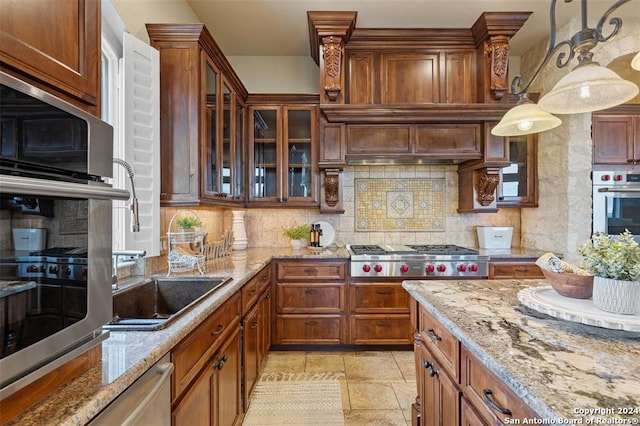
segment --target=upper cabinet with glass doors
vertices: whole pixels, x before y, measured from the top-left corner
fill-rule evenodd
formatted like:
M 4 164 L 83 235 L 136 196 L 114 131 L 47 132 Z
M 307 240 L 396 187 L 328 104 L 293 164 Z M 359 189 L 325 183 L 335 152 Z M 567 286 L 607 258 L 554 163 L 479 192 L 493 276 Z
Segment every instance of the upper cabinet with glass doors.
M 151 45 L 160 51 L 161 81 L 160 109 L 161 119 L 161 206 L 180 205 L 245 204 L 244 181 L 245 172 L 244 161 L 246 155 L 243 148 L 244 111 L 247 91 L 207 29 L 203 24 L 147 24 Z
M 248 110 L 249 114 L 249 152 L 250 156 L 249 179 L 249 201 L 254 204 L 271 204 L 295 206 L 318 206 L 316 177 L 317 133 L 317 105 L 291 104 L 289 105 L 251 105 Z

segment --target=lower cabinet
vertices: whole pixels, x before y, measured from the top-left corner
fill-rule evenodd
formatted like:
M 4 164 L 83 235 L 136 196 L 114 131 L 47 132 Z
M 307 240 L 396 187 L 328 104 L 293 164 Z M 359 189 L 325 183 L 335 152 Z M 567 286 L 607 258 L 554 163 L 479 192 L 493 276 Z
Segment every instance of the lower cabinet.
M 415 300 L 411 299 L 412 306 L 418 306 L 412 320 L 416 331 L 414 345 L 414 353 L 416 360 L 416 373 L 418 397 L 414 407 L 418 414 L 413 416 L 413 426 L 453 426 L 461 425 L 468 426 L 514 424 L 523 424 L 525 417 L 530 423 L 539 418 L 504 382 L 491 372 L 432 315 Z
M 545 278 L 539 266 L 535 265 L 534 261 L 524 262 L 499 262 L 489 263 L 489 279 L 521 279 L 525 278 L 536 279 L 541 279 Z
M 232 296 L 171 350 L 171 358 L 175 368 L 172 380 L 172 425 L 231 425 L 238 424 L 242 417 L 241 394 L 241 335 L 240 331 L 241 299 L 239 292 Z
M 248 408 L 251 395 L 259 377 L 271 343 L 271 328 L 272 324 L 271 317 L 271 289 L 269 288 L 261 294 L 257 302 L 249 312 L 245 316 L 243 320 L 243 359 L 244 385 L 243 404 L 245 413 Z
M 303 261 L 288 260 L 278 262 L 277 267 L 275 291 L 275 328 L 274 345 L 334 345 L 347 344 L 347 302 L 346 261 Z
M 409 295 L 402 287 L 400 282 L 349 282 L 350 303 L 349 324 L 350 344 L 357 345 L 410 345 L 413 341 L 413 332 L 409 317 Z

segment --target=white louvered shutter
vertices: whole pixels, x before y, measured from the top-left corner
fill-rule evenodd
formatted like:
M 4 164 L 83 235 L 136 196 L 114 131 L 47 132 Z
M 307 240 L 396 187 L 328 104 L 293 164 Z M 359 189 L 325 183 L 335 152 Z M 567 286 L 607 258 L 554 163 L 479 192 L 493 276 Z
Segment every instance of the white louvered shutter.
M 145 250 L 148 256 L 158 256 L 160 251 L 160 178 L 159 75 L 159 51 L 127 33 L 124 33 L 123 44 L 123 56 L 121 70 L 122 115 L 124 150 L 124 160 L 134 169 L 134 182 L 139 205 L 140 232 L 130 232 L 130 211 L 126 211 L 123 225 L 126 230 L 124 250 Z M 129 179 L 125 176 L 126 188 L 131 191 Z

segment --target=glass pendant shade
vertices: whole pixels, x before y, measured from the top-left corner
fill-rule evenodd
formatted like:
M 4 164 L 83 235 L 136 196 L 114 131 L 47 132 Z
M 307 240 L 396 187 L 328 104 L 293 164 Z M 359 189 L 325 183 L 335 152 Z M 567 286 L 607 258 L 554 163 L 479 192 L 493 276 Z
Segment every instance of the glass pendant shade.
M 525 102 L 517 105 L 506 113 L 498 124 L 492 128 L 491 133 L 496 136 L 516 136 L 542 132 L 557 127 L 562 123 L 561 119 L 550 114 L 540 109 L 535 103 L 529 102 Z
M 636 70 L 640 71 L 640 52 L 638 52 L 633 58 L 631 62 L 631 67 Z
M 553 114 L 569 114 L 590 112 L 609 108 L 627 102 L 636 96 L 640 90 L 635 84 L 620 77 L 613 71 L 594 62 L 579 65 L 561 79 L 552 89 L 539 100 L 538 104 L 543 110 Z

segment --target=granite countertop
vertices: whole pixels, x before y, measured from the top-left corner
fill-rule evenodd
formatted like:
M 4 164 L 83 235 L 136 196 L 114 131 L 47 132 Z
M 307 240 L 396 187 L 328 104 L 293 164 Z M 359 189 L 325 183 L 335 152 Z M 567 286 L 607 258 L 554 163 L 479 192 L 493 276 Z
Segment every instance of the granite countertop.
M 525 402 L 544 419 L 553 419 L 560 425 L 563 418 L 587 422 L 587 418 L 604 419 L 605 423 L 619 417 L 635 425 L 640 417 L 640 333 L 609 330 L 556 319 L 521 306 L 517 299 L 518 291 L 527 287 L 547 285 L 546 280 L 438 280 L 434 281 L 405 281 L 402 286 L 459 339 L 461 343 L 499 377 Z M 619 409 L 637 410 L 632 416 L 625 417 L 618 414 Z
M 77 378 L 66 384 L 21 414 L 10 420 L 7 425 L 33 426 L 46 424 L 69 425 L 85 425 L 139 377 L 167 353 L 183 338 L 197 326 L 273 259 L 348 259 L 349 255 L 343 247 L 333 251 L 327 250 L 317 253 L 304 249 L 297 251 L 286 248 L 254 248 L 244 251 L 232 252 L 231 256 L 206 262 L 206 276 L 230 275 L 232 280 L 220 288 L 165 329 L 154 331 L 111 331 L 109 338 L 102 343 L 102 361 L 90 368 Z M 195 275 L 191 272 L 173 275 Z
M 489 256 L 491 262 L 528 261 L 535 260 L 544 254 L 551 251 L 557 256 L 561 258 L 564 257 L 562 253 L 555 252 L 551 250 L 542 250 L 533 248 L 521 247 L 512 247 L 508 249 L 485 249 L 479 248 L 478 250 L 480 255 Z

